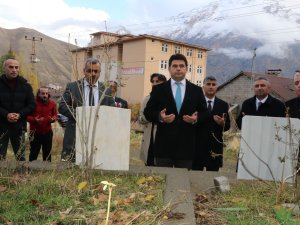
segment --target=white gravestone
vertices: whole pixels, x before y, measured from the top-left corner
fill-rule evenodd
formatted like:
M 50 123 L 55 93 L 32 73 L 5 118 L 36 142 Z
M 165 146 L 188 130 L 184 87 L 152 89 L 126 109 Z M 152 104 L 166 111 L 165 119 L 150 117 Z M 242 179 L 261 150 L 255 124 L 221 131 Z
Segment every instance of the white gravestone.
M 76 165 L 86 166 L 90 164 L 91 168 L 107 170 L 129 170 L 129 160 L 130 138 L 130 121 L 131 111 L 128 109 L 124 109 L 106 106 L 100 106 L 96 117 L 97 106 L 85 106 L 76 108 L 76 117 L 77 121 L 76 132 Z
M 245 116 L 242 123 L 241 140 L 239 157 L 237 179 L 255 179 L 272 180 L 280 181 L 292 175 L 297 162 L 296 157 L 299 147 L 299 143 L 300 119 L 293 119 L 273 117 Z M 294 183 L 295 178 L 291 177 L 285 181 L 287 182 Z M 289 119 L 290 121 L 290 127 L 289 124 Z

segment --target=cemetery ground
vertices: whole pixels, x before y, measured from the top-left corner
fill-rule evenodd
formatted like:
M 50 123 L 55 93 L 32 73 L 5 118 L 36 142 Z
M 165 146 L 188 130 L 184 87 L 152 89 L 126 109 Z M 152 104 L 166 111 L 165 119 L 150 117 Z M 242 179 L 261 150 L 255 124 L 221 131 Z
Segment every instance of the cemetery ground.
M 165 175 L 153 174 L 94 171 L 88 171 L 72 166 L 67 170 L 38 171 L 25 169 L 21 171 L 1 168 L 0 173 L 0 224 L 14 225 L 19 224 L 54 224 L 58 225 L 73 224 L 86 224 L 105 225 L 108 204 L 110 204 L 110 211 L 108 224 L 161 224 L 234 225 L 263 225 L 267 224 L 272 225 L 276 224 L 295 225 L 300 224 L 300 218 L 299 214 L 295 216 L 292 211 L 281 207 L 281 203 L 293 203 L 293 186 L 285 183 L 280 190 L 275 186 L 274 182 L 250 181 L 236 181 L 236 164 L 239 141 L 235 135 L 228 134 L 224 155 L 224 167 L 218 172 L 203 172 L 193 171 L 187 172 L 190 180 L 195 219 L 188 223 L 183 223 L 182 220 L 186 215 L 179 211 L 173 211 L 174 207 L 178 202 L 165 203 L 163 198 L 166 185 Z M 143 163 L 139 159 L 139 153 L 142 134 L 131 131 L 130 165 L 143 167 Z M 231 174 L 234 179 L 230 179 L 231 191 L 224 193 L 215 191 L 212 179 L 223 174 Z M 63 135 L 59 127 L 56 127 L 54 134 L 52 163 L 60 163 L 60 155 Z M 105 185 L 102 180 L 117 185 L 114 187 L 108 186 L 106 190 L 102 190 Z M 8 159 L 13 161 L 12 151 L 8 150 Z M 109 189 L 112 190 L 111 201 L 109 199 Z M 280 199 L 277 198 L 280 191 Z

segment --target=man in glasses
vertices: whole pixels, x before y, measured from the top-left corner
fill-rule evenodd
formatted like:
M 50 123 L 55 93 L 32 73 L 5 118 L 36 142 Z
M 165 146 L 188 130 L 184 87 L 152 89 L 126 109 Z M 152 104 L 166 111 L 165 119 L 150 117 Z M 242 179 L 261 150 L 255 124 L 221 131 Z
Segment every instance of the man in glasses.
M 279 100 L 275 98 L 270 95 L 271 90 L 271 86 L 269 80 L 265 77 L 257 77 L 254 81 L 254 90 L 255 96 L 246 100 L 243 102 L 241 111 L 237 120 L 237 124 L 239 128 L 240 129 L 241 129 L 243 116 L 248 115 L 258 116 L 281 117 L 285 117 L 285 105 Z
M 16 160 L 25 161 L 25 142 L 26 122 L 27 116 L 33 112 L 36 105 L 32 88 L 30 84 L 23 77 L 19 76 L 19 72 L 20 66 L 18 61 L 11 58 L 4 61 L 3 65 L 3 69 L 4 73 L 0 78 L 0 160 L 6 159 L 7 148 L 9 140 L 10 140 L 15 156 Z
M 121 108 L 128 109 L 128 105 L 127 101 L 119 97 L 117 97 L 118 87 L 119 86 L 117 82 L 115 81 L 110 81 L 110 86 L 113 98 L 114 98 L 115 104 L 116 107 Z
M 99 60 L 94 58 L 88 58 L 85 62 L 83 70 L 84 78 L 67 84 L 66 89 L 61 99 L 58 110 L 60 114 L 62 114 L 69 118 L 66 124 L 65 133 L 63 141 L 63 148 L 61 158 L 62 161 L 75 161 L 75 155 L 74 148 L 75 150 L 76 122 L 76 107 L 85 106 L 92 106 L 101 105 L 114 106 L 114 100 L 111 95 L 111 89 L 105 86 L 105 83 L 99 82 L 100 70 L 101 65 Z

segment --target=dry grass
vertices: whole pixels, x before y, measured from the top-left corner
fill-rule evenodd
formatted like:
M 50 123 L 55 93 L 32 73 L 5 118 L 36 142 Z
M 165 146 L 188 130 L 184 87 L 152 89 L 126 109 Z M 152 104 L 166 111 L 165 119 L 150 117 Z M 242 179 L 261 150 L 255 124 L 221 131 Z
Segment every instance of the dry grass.
M 130 147 L 130 164 L 135 165 L 143 165 L 143 162 L 139 159 L 139 155 L 142 138 L 142 134 L 141 133 L 137 133 L 133 130 L 137 129 L 141 129 L 139 124 L 137 122 L 133 122 L 132 124 Z M 52 162 L 59 162 L 61 158 L 62 144 L 63 142 L 64 130 L 58 123 L 54 123 L 56 124 L 53 124 L 53 132 L 52 153 Z M 28 137 L 26 140 L 26 148 L 25 152 L 27 161 L 29 158 L 30 147 Z M 14 159 L 14 155 L 11 147 L 10 144 L 7 153 L 7 159 L 10 160 Z M 42 160 L 42 154 L 40 150 L 40 153 L 38 157 L 38 160 Z

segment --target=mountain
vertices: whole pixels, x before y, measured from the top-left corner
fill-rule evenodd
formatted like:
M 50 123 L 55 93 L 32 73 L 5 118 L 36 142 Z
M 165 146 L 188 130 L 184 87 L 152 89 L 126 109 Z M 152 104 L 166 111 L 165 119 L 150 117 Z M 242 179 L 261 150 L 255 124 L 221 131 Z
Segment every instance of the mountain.
M 32 63 L 34 69 L 37 73 L 40 84 L 45 85 L 51 84 L 60 86 L 64 87 L 67 82 L 71 80 L 72 69 L 71 56 L 70 48 L 74 48 L 75 46 L 69 44 L 50 37 L 43 34 L 35 30 L 26 28 L 8 29 L 0 28 L 0 38 L 1 42 L 0 49 L 0 56 L 6 54 L 10 47 L 15 52 L 19 55 L 24 63 L 31 63 L 31 54 L 33 53 L 33 49 L 35 49 L 35 54 L 39 61 L 35 63 Z M 26 41 L 25 36 L 28 36 Z M 31 40 L 35 38 L 35 41 Z
M 217 0 L 202 7 L 180 14 L 160 23 L 156 29 L 148 28 L 153 34 L 206 47 L 213 50 L 208 54 L 207 65 L 207 75 L 212 75 L 217 77 L 221 83 L 240 72 L 241 70 L 246 71 L 252 71 L 258 73 L 265 73 L 267 70 L 282 69 L 282 76 L 292 77 L 296 70 L 300 70 L 300 43 L 299 32 L 300 20 L 299 5 L 294 5 L 288 4 L 286 0 L 282 1 L 276 0 L 267 0 L 263 1 L 257 0 L 231 0 L 229 5 L 227 1 Z

